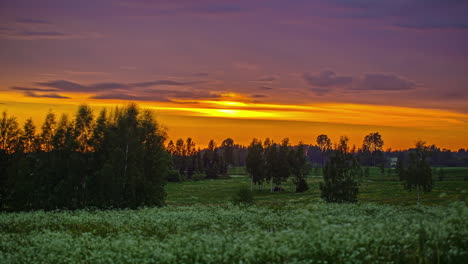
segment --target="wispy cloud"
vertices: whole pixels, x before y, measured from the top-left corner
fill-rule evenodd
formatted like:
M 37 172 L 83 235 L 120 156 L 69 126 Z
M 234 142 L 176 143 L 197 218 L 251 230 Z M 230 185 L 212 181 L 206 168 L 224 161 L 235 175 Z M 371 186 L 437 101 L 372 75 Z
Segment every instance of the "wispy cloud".
M 69 99 L 70 97 L 60 95 L 56 93 L 46 93 L 40 94 L 30 91 L 26 91 L 25 93 L 24 91 L 24 96 L 28 97 L 43 98 L 48 98 L 65 99 Z
M 58 91 L 55 89 L 42 88 L 28 87 L 24 87 L 12 86 L 14 87 L 10 87 L 10 89 L 20 91 L 30 91 L 45 92 Z

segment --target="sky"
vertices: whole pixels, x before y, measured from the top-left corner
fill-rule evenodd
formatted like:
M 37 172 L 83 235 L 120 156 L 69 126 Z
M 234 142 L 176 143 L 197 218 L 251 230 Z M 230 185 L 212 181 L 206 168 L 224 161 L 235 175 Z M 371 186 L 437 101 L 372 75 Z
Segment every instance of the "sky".
M 468 1 L 462 0 L 242 0 L 234 1 L 212 0 L 42 0 L 0 0 L 0 109 L 23 120 L 32 116 L 38 125 L 48 111 L 73 113 L 80 103 L 90 104 L 96 112 L 103 107 L 134 102 L 145 108 L 155 109 L 159 123 L 166 129 L 170 139 L 191 137 L 202 147 L 212 138 L 219 142 L 230 136 L 238 143 L 248 144 L 253 137 L 279 139 L 290 136 L 292 142 L 314 143 L 318 134 L 328 134 L 335 142 L 343 135 L 349 136 L 351 144 L 361 145 L 364 135 L 377 131 L 381 133 L 387 148 L 399 149 L 412 147 L 417 140 L 454 150 L 468 147 Z

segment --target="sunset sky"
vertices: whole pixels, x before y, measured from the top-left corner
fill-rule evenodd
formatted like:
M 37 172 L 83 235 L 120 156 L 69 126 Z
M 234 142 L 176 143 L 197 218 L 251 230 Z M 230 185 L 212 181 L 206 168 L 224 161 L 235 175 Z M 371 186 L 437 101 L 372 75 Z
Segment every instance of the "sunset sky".
M 47 111 L 74 113 L 78 104 L 87 103 L 97 111 L 101 108 L 134 101 L 146 108 L 155 109 L 160 123 L 167 129 L 170 138 L 191 137 L 202 147 L 212 138 L 219 142 L 230 136 L 238 143 L 248 144 L 253 137 L 281 139 L 289 136 L 294 144 L 301 140 L 311 145 L 319 134 L 327 134 L 336 142 L 342 134 L 349 136 L 352 144 L 360 145 L 365 134 L 378 131 L 382 134 L 386 148 L 409 148 L 418 140 L 455 150 L 468 147 L 468 0 L 250 0 L 229 1 L 215 0 L 28 0 L 0 0 L 0 109 L 18 117 L 20 121 L 32 116 L 39 126 Z

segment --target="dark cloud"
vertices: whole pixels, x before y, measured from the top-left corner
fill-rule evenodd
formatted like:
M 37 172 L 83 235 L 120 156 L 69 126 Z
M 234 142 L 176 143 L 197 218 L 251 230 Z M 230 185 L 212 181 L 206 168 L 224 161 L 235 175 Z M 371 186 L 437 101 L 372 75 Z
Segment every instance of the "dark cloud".
M 303 74 L 303 79 L 309 84 L 318 87 L 341 87 L 349 85 L 353 82 L 353 78 L 348 76 L 337 76 L 334 72 L 330 70 L 326 70 L 317 75 L 314 75 L 306 73 Z
M 323 96 L 331 92 L 332 90 L 333 89 L 325 88 L 312 88 L 308 90 L 312 92 L 316 95 L 319 96 Z
M 250 97 L 255 98 L 263 98 L 267 97 L 267 95 L 259 94 L 255 94 Z
M 129 84 L 125 83 L 111 82 L 99 83 L 88 85 L 84 85 L 74 82 L 63 80 L 54 80 L 56 81 L 42 82 L 38 82 L 34 84 L 38 85 L 53 88 L 63 91 L 86 92 L 96 92 L 104 90 L 125 89 L 130 89 L 133 87 L 140 88 L 144 88 L 148 87 L 165 85 L 170 86 L 186 86 L 196 84 L 207 83 L 204 81 L 180 82 L 168 80 L 161 80 L 145 82 L 131 83 Z
M 172 100 L 183 99 L 208 99 L 219 98 L 219 95 L 213 94 L 203 91 L 199 91 L 195 90 L 191 91 L 184 91 L 162 90 L 147 90 L 144 95 L 134 95 L 122 93 L 117 93 L 115 92 L 99 94 L 89 98 L 96 99 L 113 99 L 122 100 L 145 101 L 168 102 Z
M 150 98 L 151 97 L 145 96 L 136 96 L 127 94 L 119 93 L 104 93 L 106 94 L 101 94 L 90 97 L 92 99 L 112 99 L 121 100 L 138 101 L 167 101 L 167 99 L 163 98 L 156 100 L 154 96 Z
M 73 82 L 68 81 L 64 80 L 54 80 L 56 81 L 44 82 L 39 82 L 35 83 L 35 84 L 47 87 L 55 88 L 64 91 L 72 91 L 76 92 L 89 91 L 90 89 L 89 87 Z
M 37 93 L 31 91 L 27 91 L 23 94 L 27 97 L 44 98 L 51 98 L 64 99 L 68 99 L 71 97 L 64 96 L 54 93 L 37 94 Z
M 333 0 L 334 4 L 344 8 L 344 13 L 340 16 L 348 18 L 384 20 L 389 24 L 402 29 L 431 30 L 463 30 L 468 29 L 468 16 L 466 16 L 466 10 L 468 10 L 468 1 L 462 0 L 413 0 L 409 1 L 405 0 L 384 0 L 380 1 L 364 0 Z
M 17 23 L 30 24 L 42 24 L 40 25 L 48 24 L 52 24 L 48 21 L 39 19 L 25 18 L 17 18 L 16 21 Z
M 376 74 L 366 74 L 362 80 L 358 83 L 356 87 L 353 87 L 353 89 L 358 90 L 370 90 L 387 91 L 391 91 L 408 90 L 416 88 L 417 84 L 414 82 L 392 74 L 384 74 L 378 73 Z
M 120 83 L 110 82 L 108 83 L 99 83 L 93 84 L 89 86 L 88 87 L 93 90 L 106 90 L 119 89 L 123 89 L 130 88 L 130 86 L 126 84 Z
M 259 89 L 264 90 L 272 90 L 273 88 L 272 87 L 264 86 L 260 86 Z
M 9 88 L 13 90 L 24 91 L 30 91 L 45 92 L 58 91 L 55 89 L 40 88 L 28 87 L 22 87 L 14 86 Z
M 138 87 L 148 87 L 161 85 L 180 86 L 189 85 L 194 83 L 186 83 L 168 80 L 158 80 L 156 81 L 143 82 L 135 83 L 131 84 L 131 86 Z

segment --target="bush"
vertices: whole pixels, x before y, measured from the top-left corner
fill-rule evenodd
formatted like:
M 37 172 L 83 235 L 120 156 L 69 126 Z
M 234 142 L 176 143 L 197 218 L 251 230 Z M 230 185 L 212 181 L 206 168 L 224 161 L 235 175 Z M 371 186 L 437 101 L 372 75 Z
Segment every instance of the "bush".
M 307 191 L 309 188 L 309 187 L 305 179 L 301 178 L 296 186 L 296 192 L 299 193 Z
M 167 179 L 168 182 L 181 182 L 182 180 L 182 178 L 178 170 L 171 170 L 168 174 L 166 179 Z
M 233 198 L 233 203 L 237 205 L 251 205 L 254 203 L 254 199 L 253 194 L 248 188 L 244 187 L 237 191 Z
M 198 181 L 203 180 L 207 178 L 206 174 L 202 173 L 196 173 L 192 175 L 192 180 L 194 181 Z

